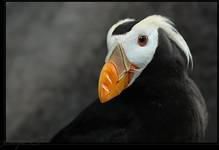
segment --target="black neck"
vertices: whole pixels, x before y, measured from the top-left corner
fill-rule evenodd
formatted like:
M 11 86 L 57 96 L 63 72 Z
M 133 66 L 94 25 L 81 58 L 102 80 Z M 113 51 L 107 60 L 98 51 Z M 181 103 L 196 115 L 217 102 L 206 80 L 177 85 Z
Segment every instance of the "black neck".
M 154 88 L 163 89 L 160 87 L 165 87 L 166 84 L 170 84 L 168 82 L 180 80 L 184 78 L 184 77 L 187 73 L 186 61 L 185 60 L 184 55 L 177 45 L 169 39 L 165 32 L 163 30 L 159 30 L 159 43 L 155 53 L 152 60 L 146 67 L 143 71 L 130 87 L 128 88 L 126 93 L 134 91 L 144 89 L 150 88 Z

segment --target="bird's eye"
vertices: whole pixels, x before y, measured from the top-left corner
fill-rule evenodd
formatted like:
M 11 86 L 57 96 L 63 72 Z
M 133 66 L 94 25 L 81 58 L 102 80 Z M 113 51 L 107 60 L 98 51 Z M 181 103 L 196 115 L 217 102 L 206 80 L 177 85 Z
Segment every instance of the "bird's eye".
M 140 35 L 138 38 L 138 42 L 139 46 L 143 47 L 144 46 L 146 45 L 148 41 L 148 37 L 144 35 Z

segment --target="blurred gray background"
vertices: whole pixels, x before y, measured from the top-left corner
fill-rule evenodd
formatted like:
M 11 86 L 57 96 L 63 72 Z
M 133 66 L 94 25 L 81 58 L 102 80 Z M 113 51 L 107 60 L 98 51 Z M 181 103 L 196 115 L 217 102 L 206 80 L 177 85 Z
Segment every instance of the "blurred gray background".
M 194 58 L 194 70 L 190 71 L 190 75 L 197 84 L 206 100 L 209 113 L 209 123 L 206 142 L 216 142 L 217 134 L 217 27 L 217 3 L 134 3 L 107 3 L 109 2 L 99 3 L 90 2 L 82 3 L 78 2 L 70 3 L 20 3 L 7 3 L 6 8 L 6 142 L 48 142 L 53 135 L 71 121 L 87 106 L 97 98 L 97 86 L 99 73 L 104 61 L 105 56 L 107 51 L 106 46 L 106 38 L 107 30 L 115 23 L 119 20 L 128 17 L 140 19 L 153 14 L 160 14 L 169 17 L 176 23 L 176 27 L 186 40 L 190 48 Z

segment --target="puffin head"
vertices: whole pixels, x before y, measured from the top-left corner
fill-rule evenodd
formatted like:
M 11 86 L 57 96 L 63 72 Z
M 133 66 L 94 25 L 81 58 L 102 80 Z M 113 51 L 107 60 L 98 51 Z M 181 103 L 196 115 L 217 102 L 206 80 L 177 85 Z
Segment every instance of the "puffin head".
M 99 97 L 101 104 L 109 101 L 120 94 L 124 90 L 128 87 L 132 85 L 142 72 L 143 70 L 147 69 L 147 67 L 152 61 L 159 44 L 160 36 L 159 28 L 161 29 L 171 41 L 173 41 L 186 56 L 187 66 L 188 66 L 190 61 L 192 65 L 192 56 L 188 46 L 184 39 L 175 28 L 173 22 L 165 17 L 158 15 L 151 15 L 140 21 L 137 21 L 133 19 L 125 19 L 118 22 L 111 27 L 108 32 L 107 37 L 107 45 L 108 51 L 107 55 L 105 59 L 105 63 L 101 71 L 99 79 L 98 90 Z M 165 44 L 164 42 L 160 44 Z

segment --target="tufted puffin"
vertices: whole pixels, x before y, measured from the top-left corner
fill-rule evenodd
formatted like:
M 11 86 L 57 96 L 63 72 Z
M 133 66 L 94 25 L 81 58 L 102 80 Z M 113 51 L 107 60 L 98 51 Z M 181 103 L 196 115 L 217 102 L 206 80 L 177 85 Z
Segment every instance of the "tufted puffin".
M 195 83 L 188 75 L 188 69 L 193 67 L 192 56 L 188 46 L 181 34 L 177 31 L 173 22 L 169 19 L 160 15 L 151 15 L 140 21 L 128 18 L 120 21 L 113 25 L 109 30 L 107 34 L 107 44 L 108 52 L 99 78 L 98 89 L 99 98 L 90 105 L 77 116 L 74 120 L 55 135 L 51 140 L 52 143 L 186 143 L 203 142 L 205 138 L 205 132 L 207 125 L 207 111 L 205 101 L 200 91 Z

